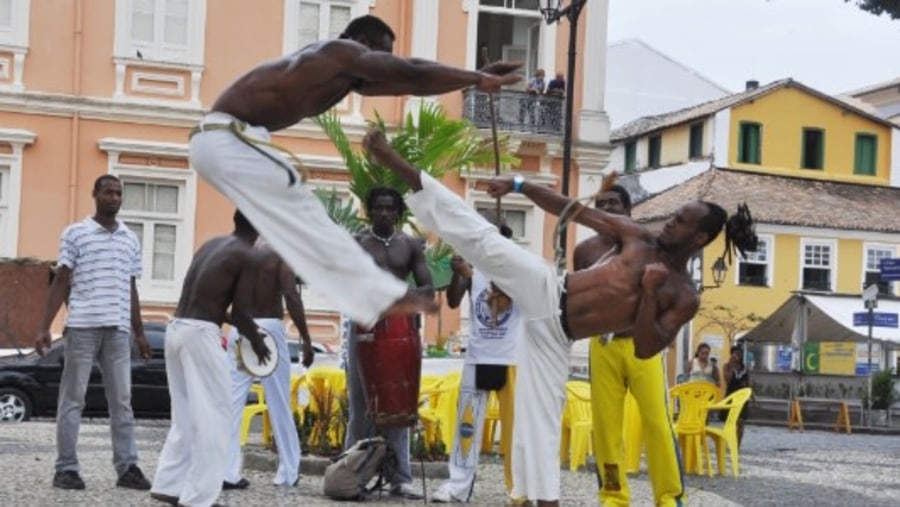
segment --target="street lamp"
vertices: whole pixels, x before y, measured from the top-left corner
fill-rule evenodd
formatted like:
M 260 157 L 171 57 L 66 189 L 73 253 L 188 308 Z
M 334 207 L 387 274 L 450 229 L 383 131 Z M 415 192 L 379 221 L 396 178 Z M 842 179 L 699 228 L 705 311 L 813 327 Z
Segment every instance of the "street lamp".
M 711 289 L 720 288 L 724 280 L 727 273 L 727 266 L 724 261 L 723 257 L 718 257 L 712 266 L 711 269 L 714 285 L 702 285 L 702 257 L 701 260 L 701 277 L 698 283 L 698 291 L 702 292 L 706 289 Z
M 564 17 L 568 20 L 570 25 L 568 47 L 568 61 L 565 101 L 565 112 L 563 146 L 562 194 L 568 197 L 571 165 L 572 123 L 574 96 L 574 85 L 576 61 L 577 27 L 578 20 L 587 0 L 571 0 L 568 6 L 563 7 L 563 0 L 544 0 L 539 9 L 547 24 L 558 22 Z M 561 257 L 565 259 L 567 240 L 567 226 L 559 232 L 559 238 Z

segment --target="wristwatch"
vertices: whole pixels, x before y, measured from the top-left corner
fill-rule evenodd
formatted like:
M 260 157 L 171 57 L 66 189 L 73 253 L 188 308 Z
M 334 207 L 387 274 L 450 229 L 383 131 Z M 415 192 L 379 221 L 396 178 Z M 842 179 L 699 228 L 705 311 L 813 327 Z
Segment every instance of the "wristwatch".
M 522 187 L 525 182 L 525 180 L 524 176 L 520 175 L 516 175 L 513 179 L 513 191 L 517 193 L 521 192 Z

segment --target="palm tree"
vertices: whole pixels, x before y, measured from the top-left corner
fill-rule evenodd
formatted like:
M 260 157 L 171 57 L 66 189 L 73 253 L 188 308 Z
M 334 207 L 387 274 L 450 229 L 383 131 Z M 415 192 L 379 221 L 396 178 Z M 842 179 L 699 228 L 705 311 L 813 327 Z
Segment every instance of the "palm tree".
M 468 120 L 449 118 L 441 105 L 425 102 L 417 114 L 408 114 L 393 134 L 388 136 L 390 145 L 404 158 L 436 179 L 440 179 L 450 171 L 468 171 L 475 167 L 487 167 L 495 164 L 491 140 L 483 138 Z M 336 111 L 332 110 L 315 118 L 344 160 L 349 173 L 350 190 L 360 202 L 364 202 L 369 191 L 376 187 L 386 187 L 396 189 L 403 196 L 410 188 L 394 172 L 371 160 L 362 150 L 354 149 L 344 130 Z M 451 276 L 450 262 L 453 252 L 450 246 L 439 240 L 426 246 L 425 255 L 435 289 L 440 294 L 449 284 Z M 519 161 L 505 150 L 507 138 L 501 139 L 501 165 L 508 166 Z M 401 227 L 408 224 L 421 238 L 426 236 L 411 219 L 411 215 L 406 211 L 401 218 Z M 376 118 L 370 125 L 387 133 L 387 126 L 376 111 Z M 345 213 L 333 213 L 332 218 L 338 217 L 342 220 L 347 218 Z M 442 331 L 440 313 L 438 319 L 438 336 Z M 334 220 L 339 224 L 347 226 L 349 222 Z
M 449 171 L 468 171 L 475 167 L 492 165 L 494 160 L 491 142 L 482 138 L 475 127 L 467 120 L 449 118 L 441 105 L 424 102 L 417 115 L 408 114 L 395 133 L 389 137 L 390 144 L 404 158 L 436 179 L 440 179 Z M 354 148 L 344 130 L 336 111 L 332 110 L 314 118 L 335 146 L 345 162 L 349 172 L 350 191 L 363 203 L 369 191 L 376 187 L 391 187 L 404 195 L 410 188 L 392 171 L 374 162 L 362 151 Z M 449 261 L 453 251 L 441 241 L 426 246 L 426 256 L 436 290 L 442 290 L 450 283 Z M 418 229 L 407 210 L 401 218 L 401 227 L 408 224 L 420 237 L 425 234 Z M 506 138 L 501 143 L 501 164 L 507 165 L 518 162 L 516 158 L 504 151 Z M 378 113 L 371 125 L 386 132 L 388 128 Z M 336 220 L 339 224 L 347 226 L 347 222 Z

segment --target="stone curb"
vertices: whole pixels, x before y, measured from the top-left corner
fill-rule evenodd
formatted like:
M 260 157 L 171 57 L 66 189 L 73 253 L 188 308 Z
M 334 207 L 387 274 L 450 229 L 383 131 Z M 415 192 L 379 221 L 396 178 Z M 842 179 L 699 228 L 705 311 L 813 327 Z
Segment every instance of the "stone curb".
M 244 467 L 257 471 L 268 472 L 275 472 L 277 468 L 277 455 L 258 445 L 248 444 L 244 450 Z M 332 462 L 329 458 L 317 456 L 302 456 L 301 461 L 301 474 L 309 476 L 320 476 L 324 474 L 325 468 Z M 447 462 L 424 462 L 424 476 L 429 479 L 447 479 L 449 475 Z M 412 474 L 416 477 L 421 477 L 423 466 L 421 462 L 412 461 Z

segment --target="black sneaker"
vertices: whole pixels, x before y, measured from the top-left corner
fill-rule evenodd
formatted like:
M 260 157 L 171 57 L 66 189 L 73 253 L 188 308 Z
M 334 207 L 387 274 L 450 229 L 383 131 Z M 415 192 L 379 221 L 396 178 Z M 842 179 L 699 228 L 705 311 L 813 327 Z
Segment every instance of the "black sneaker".
M 145 477 L 140 469 L 137 465 L 132 464 L 128 468 L 117 480 L 116 486 L 119 487 L 137 490 L 147 491 L 151 489 L 151 484 Z
M 242 478 L 235 483 L 232 483 L 227 481 L 223 481 L 223 490 L 243 490 L 248 488 L 250 484 L 246 478 Z
M 85 490 L 85 484 L 77 471 L 71 470 L 66 471 L 57 471 L 54 476 L 52 486 L 58 488 L 68 490 Z

